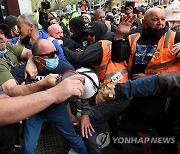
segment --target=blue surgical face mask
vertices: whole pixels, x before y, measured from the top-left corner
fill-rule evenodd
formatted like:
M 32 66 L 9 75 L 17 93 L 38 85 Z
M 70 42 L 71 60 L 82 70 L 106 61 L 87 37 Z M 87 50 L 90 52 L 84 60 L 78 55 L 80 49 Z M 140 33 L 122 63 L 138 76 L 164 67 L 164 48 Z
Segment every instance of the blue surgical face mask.
M 2 50 L 4 51 L 0 51 L 0 57 L 2 57 L 6 52 L 7 54 L 7 49 Z
M 58 57 L 55 59 L 45 59 L 45 64 L 47 69 L 52 70 L 54 70 L 56 67 L 57 69 L 57 67 L 59 63 L 59 58 Z

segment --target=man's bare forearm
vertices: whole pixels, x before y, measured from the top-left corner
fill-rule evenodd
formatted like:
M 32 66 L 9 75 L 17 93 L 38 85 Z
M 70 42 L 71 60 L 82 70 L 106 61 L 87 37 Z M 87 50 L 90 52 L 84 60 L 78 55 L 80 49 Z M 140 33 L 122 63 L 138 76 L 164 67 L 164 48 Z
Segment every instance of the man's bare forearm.
M 85 78 L 84 76 L 80 75 L 75 75 L 65 79 L 57 85 L 55 87 L 39 92 L 25 96 L 23 96 L 4 98 L 0 99 L 0 125 L 3 125 L 17 122 L 35 114 L 43 110 L 49 106 L 54 103 L 58 104 L 63 102 L 68 98 L 72 96 L 75 96 L 80 97 L 83 95 L 84 91 L 84 86 L 82 82 Z
M 41 92 L 40 92 L 26 96 L 12 97 L 1 99 L 0 108 L 1 109 L 0 116 L 0 125 L 3 125 L 17 122 L 27 118 L 43 110 L 55 102 L 55 99 L 54 99 L 52 94 L 50 95 L 49 91 L 43 91 Z
M 12 97 L 17 96 L 22 96 L 30 94 L 44 90 L 45 90 L 52 87 L 56 85 L 56 79 L 57 75 L 53 74 L 49 75 L 46 78 L 35 83 L 24 85 L 17 85 L 14 79 L 9 80 L 2 85 L 2 88 L 4 92 L 5 93 L 10 96 Z

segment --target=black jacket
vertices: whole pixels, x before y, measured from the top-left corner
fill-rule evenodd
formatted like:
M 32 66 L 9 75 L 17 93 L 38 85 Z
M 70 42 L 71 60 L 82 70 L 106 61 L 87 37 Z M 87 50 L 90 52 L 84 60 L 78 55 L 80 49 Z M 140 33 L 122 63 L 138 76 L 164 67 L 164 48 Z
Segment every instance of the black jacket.
M 123 61 L 126 60 L 128 62 L 131 51 L 131 48 L 128 39 L 124 39 L 126 40 L 119 40 L 115 41 L 115 39 L 112 43 L 112 53 L 111 58 L 112 56 L 112 61 L 117 62 Z M 145 29 L 142 30 L 141 35 L 141 36 L 137 42 L 137 44 L 142 45 L 157 45 L 159 40 L 164 33 L 168 31 L 168 29 L 170 28 L 166 27 L 159 32 L 161 33 L 157 33 L 151 36 L 150 36 L 147 34 Z M 137 65 L 133 64 L 131 71 L 129 74 L 130 79 L 132 75 L 138 73 L 143 73 L 146 67 L 146 65 Z M 180 32 L 177 32 L 175 37 L 175 41 L 174 42 L 176 43 L 180 42 Z
M 91 25 L 95 31 L 96 43 L 90 45 L 82 52 L 75 52 L 70 50 L 66 48 L 64 48 L 64 53 L 67 59 L 74 65 L 78 67 L 86 66 L 90 66 L 92 63 L 96 65 L 99 65 L 101 63 L 103 55 L 103 51 L 101 42 L 97 42 L 100 40 L 105 40 L 112 39 L 113 33 L 107 33 L 107 28 L 105 24 L 101 22 L 97 21 L 93 21 L 92 23 L 91 21 Z
M 87 47 L 87 40 L 86 36 L 84 32 L 86 29 L 86 27 L 84 23 L 82 18 L 80 17 L 74 17 L 76 18 L 72 18 L 69 22 L 69 25 L 70 29 L 73 29 L 73 36 L 71 36 L 71 39 L 75 41 L 77 43 L 85 48 Z

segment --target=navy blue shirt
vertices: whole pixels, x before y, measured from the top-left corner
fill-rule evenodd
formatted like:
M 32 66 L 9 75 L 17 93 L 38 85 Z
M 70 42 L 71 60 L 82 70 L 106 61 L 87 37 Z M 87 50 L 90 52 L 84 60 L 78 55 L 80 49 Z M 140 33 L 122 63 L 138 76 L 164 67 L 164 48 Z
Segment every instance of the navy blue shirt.
M 64 73 L 64 72 L 68 70 L 72 70 L 74 71 L 75 69 L 70 63 L 64 60 L 61 60 L 60 58 L 59 63 L 59 64 L 56 69 L 49 71 L 51 70 L 44 70 L 38 71 L 38 73 L 37 78 L 36 76 L 37 81 L 44 78 L 47 75 L 51 73 L 57 74 L 61 74 L 60 75 Z M 11 72 L 18 84 L 20 84 L 24 81 L 25 81 L 24 71 L 25 67 L 25 64 L 23 64 L 11 70 Z M 32 83 L 32 80 L 28 77 L 26 80 L 26 84 Z

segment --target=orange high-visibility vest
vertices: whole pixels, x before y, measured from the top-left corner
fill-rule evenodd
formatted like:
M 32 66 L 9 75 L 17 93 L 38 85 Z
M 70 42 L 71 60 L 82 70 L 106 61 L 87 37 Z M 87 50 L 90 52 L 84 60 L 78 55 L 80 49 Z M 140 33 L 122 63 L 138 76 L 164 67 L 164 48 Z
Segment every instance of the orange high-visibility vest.
M 160 39 L 158 43 L 157 48 L 152 58 L 148 64 L 145 70 L 145 74 L 149 75 L 154 74 L 159 74 L 171 72 L 178 71 L 180 71 L 180 67 L 178 64 L 180 63 L 179 61 L 180 59 L 175 56 L 171 51 L 172 47 L 173 48 L 175 36 L 176 32 L 171 31 L 173 30 L 168 30 Z M 133 60 L 136 50 L 136 46 L 137 42 L 140 37 L 140 33 L 136 33 L 129 36 L 129 41 L 131 48 L 131 53 L 129 58 L 128 67 L 128 71 L 130 71 L 132 66 Z
M 116 83 L 123 83 L 128 81 L 128 74 L 127 67 L 127 63 L 124 61 L 117 63 L 112 62 L 111 59 L 111 50 L 112 42 L 107 40 L 101 40 L 100 42 L 102 43 L 103 55 L 102 60 L 100 65 L 98 66 L 93 65 L 94 68 L 96 73 L 98 76 L 101 82 L 106 84 L 112 81 L 111 77 L 120 72 L 123 78 Z

